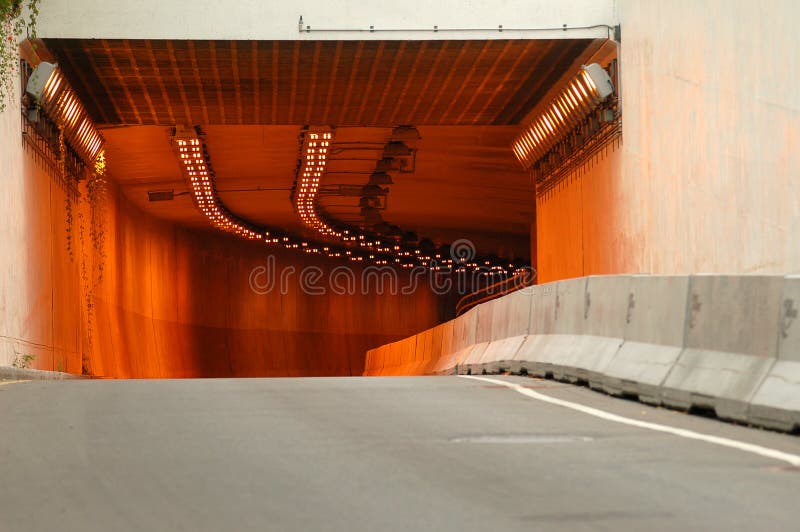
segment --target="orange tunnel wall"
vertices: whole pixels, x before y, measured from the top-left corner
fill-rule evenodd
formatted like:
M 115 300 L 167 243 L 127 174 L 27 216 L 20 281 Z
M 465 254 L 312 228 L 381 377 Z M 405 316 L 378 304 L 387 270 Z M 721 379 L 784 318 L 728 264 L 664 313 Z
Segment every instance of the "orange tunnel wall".
M 617 185 L 621 160 L 621 143 L 614 143 L 580 170 L 545 194 L 537 198 L 536 205 L 537 226 L 535 243 L 538 271 L 538 283 L 546 283 L 556 280 L 598 274 L 619 273 L 625 269 L 621 235 L 609 222 L 623 206 L 617 200 Z
M 408 335 L 442 320 L 450 304 L 434 296 L 424 284 L 412 295 L 379 295 L 372 286 L 365 294 L 334 294 L 324 279 L 341 262 L 320 263 L 319 259 L 299 253 L 278 252 L 261 244 L 244 242 L 205 231 L 192 231 L 149 218 L 117 194 L 115 204 L 109 210 L 113 226 L 108 228 L 111 238 L 103 287 L 96 298 L 92 372 L 100 375 L 134 377 L 358 375 L 362 373 L 366 349 Z M 263 295 L 250 288 L 253 269 L 268 267 L 268 254 L 275 253 L 276 287 Z M 325 295 L 305 294 L 300 283 L 300 271 L 307 266 L 320 266 L 324 277 L 317 285 L 327 290 Z M 280 288 L 280 272 L 291 268 L 285 291 Z M 266 274 L 255 279 L 264 284 Z
M 206 230 L 191 230 L 148 217 L 111 186 L 92 217 L 85 184 L 81 185 L 81 198 L 66 202 L 67 194 L 56 173 L 34 159 L 33 151 L 17 145 L 2 147 L 0 192 L 6 198 L 14 198 L 0 213 L 0 235 L 5 249 L 0 258 L 4 277 L 0 283 L 0 365 L 21 364 L 32 368 L 124 378 L 219 376 L 361 375 L 367 349 L 416 333 L 449 317 L 454 302 L 435 295 L 424 281 L 412 295 L 379 295 L 373 286 L 365 293 L 335 295 L 323 280 L 315 284 L 326 288 L 327 295 L 308 295 L 301 289 L 298 274 L 305 266 L 320 265 L 323 277 L 342 262 L 324 262 L 302 253 L 280 251 Z M 283 293 L 278 286 L 262 296 L 249 287 L 252 269 L 267 266 L 270 253 L 274 251 L 276 268 L 295 267 Z M 10 110 L 0 116 L 3 138 L 19 139 L 19 117 Z

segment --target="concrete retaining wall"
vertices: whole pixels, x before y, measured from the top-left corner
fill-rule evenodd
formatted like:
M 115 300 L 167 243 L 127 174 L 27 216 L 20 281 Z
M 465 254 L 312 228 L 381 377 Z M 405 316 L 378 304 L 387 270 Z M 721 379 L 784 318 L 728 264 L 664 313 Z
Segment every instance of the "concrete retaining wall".
M 369 374 L 415 375 L 422 374 L 520 372 L 572 382 L 581 382 L 611 394 L 628 396 L 649 403 L 689 410 L 713 411 L 718 417 L 785 430 L 800 429 L 800 321 L 800 276 L 710 275 L 678 276 L 625 275 L 584 277 L 535 286 L 483 304 L 456 319 L 399 342 L 368 352 Z

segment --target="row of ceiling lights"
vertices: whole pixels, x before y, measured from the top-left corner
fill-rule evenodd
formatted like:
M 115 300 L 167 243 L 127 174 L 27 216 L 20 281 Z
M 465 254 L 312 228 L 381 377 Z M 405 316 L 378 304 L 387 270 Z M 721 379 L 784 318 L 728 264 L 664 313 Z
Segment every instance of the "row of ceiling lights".
M 455 261 L 441 252 L 427 252 L 402 246 L 399 237 L 390 243 L 347 229 L 338 229 L 319 214 L 316 201 L 334 133 L 330 128 L 318 128 L 307 133 L 303 143 L 303 156 L 295 197 L 295 206 L 304 223 L 325 237 L 338 239 L 350 246 L 361 248 L 366 254 L 354 254 L 352 250 L 315 246 L 306 241 L 296 241 L 287 235 L 276 236 L 231 214 L 218 198 L 202 140 L 194 130 L 175 137 L 179 158 L 190 185 L 192 196 L 198 207 L 215 227 L 248 239 L 282 244 L 286 247 L 336 257 L 346 257 L 359 262 L 367 260 L 379 265 L 392 263 L 406 267 L 421 265 L 437 270 L 448 268 L 480 270 L 489 265 L 492 272 L 512 273 L 515 265 L 492 265 L 494 261 L 470 262 Z M 581 67 L 580 71 L 515 140 L 512 146 L 515 155 L 527 169 L 534 164 L 561 137 L 589 114 L 615 90 L 610 75 L 599 65 L 595 63 Z M 87 160 L 94 161 L 101 154 L 104 141 L 79 99 L 56 65 L 42 61 L 33 71 L 25 90 L 59 126 L 73 147 Z M 390 142 L 364 190 L 359 206 L 368 226 L 385 225 L 374 205 L 374 200 L 386 191 L 380 186 L 393 183 L 387 171 L 397 170 L 395 156 L 405 156 L 408 148 L 403 142 Z
M 538 160 L 561 138 L 575 127 L 598 107 L 615 90 L 609 74 L 597 62 L 589 65 L 584 65 L 570 82 L 523 131 L 513 142 L 512 148 L 516 157 L 525 168 L 529 168 Z
M 57 124 L 72 147 L 85 161 L 94 162 L 102 152 L 104 140 L 77 95 L 67 81 L 60 69 L 54 64 L 46 62 L 41 62 L 35 68 L 28 79 L 26 87 L 26 93 L 31 96 L 39 107 Z
M 421 266 L 434 271 L 478 271 L 496 274 L 513 274 L 514 265 L 503 266 L 494 264 L 490 261 L 456 261 L 442 254 L 401 247 L 397 242 L 391 243 L 346 229 L 338 229 L 324 220 L 317 212 L 315 200 L 328 155 L 333 134 L 331 130 L 316 130 L 308 133 L 304 141 L 304 155 L 295 202 L 304 222 L 324 236 L 341 240 L 343 245 L 326 245 L 296 238 L 288 234 L 279 234 L 256 226 L 230 213 L 218 197 L 215 186 L 213 170 L 210 165 L 202 136 L 193 128 L 177 129 L 173 140 L 182 170 L 189 184 L 191 197 L 199 209 L 215 228 L 249 240 L 281 245 L 285 248 L 335 258 L 343 258 L 353 262 L 379 265 L 392 265 L 405 268 Z
M 400 232 L 390 241 L 377 235 L 362 234 L 350 228 L 338 227 L 323 217 L 318 203 L 319 189 L 333 141 L 333 130 L 328 127 L 313 127 L 306 131 L 302 140 L 301 157 L 293 198 L 295 208 L 304 223 L 323 237 L 338 240 L 348 246 L 360 248 L 373 263 L 379 265 L 395 264 L 407 268 L 422 266 L 436 271 L 455 270 L 489 271 L 500 274 L 511 274 L 517 269 L 513 263 L 502 264 L 489 260 L 480 261 L 460 260 L 450 256 L 449 249 L 434 251 L 402 245 Z M 373 203 L 378 197 L 387 193 L 380 185 L 394 183 L 386 170 L 399 169 L 393 158 L 412 155 L 410 149 L 401 141 L 389 141 L 384 150 L 384 156 L 376 166 L 376 170 L 363 190 L 359 205 L 367 225 L 385 225 Z M 411 134 L 406 129 L 412 129 L 418 139 L 419 135 L 415 128 L 401 127 L 399 134 Z
M 399 228 L 394 228 L 384 221 L 379 208 L 385 209 L 389 190 L 388 186 L 395 184 L 388 172 L 414 173 L 415 164 L 409 168 L 408 162 L 409 158 L 415 157 L 416 151 L 411 149 L 405 142 L 396 139 L 405 137 L 409 140 L 417 141 L 420 137 L 417 129 L 409 126 L 400 126 L 392 131 L 392 139 L 383 148 L 382 158 L 376 162 L 375 170 L 371 175 L 367 184 L 363 189 L 362 196 L 359 203 L 360 213 L 364 220 L 364 225 L 371 228 L 377 233 L 387 233 L 393 230 L 399 232 Z

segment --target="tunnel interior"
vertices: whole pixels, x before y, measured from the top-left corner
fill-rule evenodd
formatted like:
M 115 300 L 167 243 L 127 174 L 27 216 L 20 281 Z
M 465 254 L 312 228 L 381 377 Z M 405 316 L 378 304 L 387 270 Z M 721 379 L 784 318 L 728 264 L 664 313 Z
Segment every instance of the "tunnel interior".
M 57 153 L 66 141 L 27 113 L 24 119 L 26 185 L 22 195 L 27 217 L 20 221 L 30 238 L 25 259 L 35 278 L 23 288 L 32 304 L 24 325 L 55 348 L 41 349 L 31 341 L 32 367 L 109 378 L 219 377 L 362 375 L 366 351 L 453 318 L 458 300 L 476 288 L 474 282 L 445 284 L 432 262 L 447 270 L 461 260 L 508 273 L 537 265 L 535 185 L 510 148 L 523 127 L 581 65 L 595 60 L 608 64 L 615 52 L 607 39 L 279 41 L 56 39 L 23 46 L 24 74 L 43 62 L 55 63 L 104 140 L 102 168 Z

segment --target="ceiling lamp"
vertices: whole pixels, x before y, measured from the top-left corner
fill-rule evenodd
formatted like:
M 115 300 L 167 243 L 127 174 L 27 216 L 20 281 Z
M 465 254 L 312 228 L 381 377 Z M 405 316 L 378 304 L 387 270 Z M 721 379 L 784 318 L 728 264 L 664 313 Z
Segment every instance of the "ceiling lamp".
M 217 196 L 212 174 L 203 143 L 194 130 L 190 129 L 176 131 L 174 139 L 174 146 L 177 152 L 182 169 L 190 185 L 190 193 L 194 202 L 211 224 L 220 230 L 235 234 L 249 240 L 263 240 L 268 235 L 258 228 L 230 214 Z
M 363 197 L 368 198 L 376 198 L 379 196 L 385 195 L 388 193 L 388 189 L 384 189 L 375 185 L 371 185 L 367 184 L 369 185 L 364 186 L 362 190 Z
M 42 62 L 33 70 L 26 87 L 26 92 L 33 98 L 48 117 L 52 119 L 63 132 L 69 143 L 77 153 L 88 161 L 94 161 L 100 154 L 104 141 L 75 92 L 69 84 L 60 69 L 54 63 Z
M 148 200 L 151 202 L 168 201 L 172 201 L 175 195 L 174 193 L 174 189 L 167 190 L 160 190 L 148 191 Z
M 320 182 L 326 168 L 333 135 L 332 129 L 325 127 L 317 127 L 309 130 L 305 133 L 301 150 L 303 155 L 293 195 L 293 202 L 300 217 L 303 222 L 323 235 L 328 236 L 343 237 L 342 233 L 326 222 L 318 213 L 316 199 L 319 192 Z
M 546 153 L 551 147 L 589 115 L 615 90 L 609 74 L 597 63 L 582 66 L 579 72 L 567 85 L 527 127 L 513 142 L 512 147 L 515 155 L 525 168 L 529 168 Z
M 371 226 L 382 223 L 383 219 L 380 213 L 377 209 L 371 207 L 361 208 L 361 213 L 365 220 L 365 224 Z
M 412 126 L 398 126 L 393 129 L 391 136 L 392 140 L 397 141 L 415 141 L 421 139 L 421 136 L 417 128 Z
M 421 267 L 435 272 L 453 265 L 453 260 L 431 255 L 432 244 L 428 240 L 423 249 L 413 249 L 418 237 L 413 233 L 404 234 L 410 245 L 403 249 L 396 240 L 384 241 L 374 235 L 357 233 L 350 229 L 335 229 L 317 213 L 314 201 L 319 187 L 319 178 L 322 176 L 333 133 L 328 129 L 313 129 L 306 132 L 303 142 L 303 158 L 292 198 L 304 221 L 321 233 L 340 240 L 344 244 L 340 246 L 323 245 L 293 237 L 289 233 L 271 232 L 236 215 L 228 210 L 217 194 L 214 175 L 203 138 L 199 130 L 193 127 L 176 127 L 173 137 L 173 146 L 183 173 L 190 188 L 189 193 L 198 208 L 214 227 L 242 238 L 281 246 L 288 249 L 361 263 L 368 263 L 380 266 L 391 264 L 403 268 Z M 398 227 L 385 225 L 377 205 L 380 197 L 389 191 L 376 185 L 363 186 L 365 193 L 375 194 L 371 198 L 365 194 L 360 203 L 365 226 L 376 227 L 381 231 L 387 231 L 398 238 L 401 234 Z M 153 201 L 177 195 L 172 191 L 153 191 L 150 196 Z M 480 275 L 488 274 L 512 273 L 503 266 L 496 265 Z M 476 272 L 481 268 L 473 263 Z
M 385 147 L 383 154 L 384 158 L 403 157 L 409 157 L 412 153 L 409 147 L 405 143 L 401 142 L 388 142 Z
M 396 159 L 385 157 L 376 163 L 375 172 L 382 172 L 397 171 L 402 170 L 404 166 L 403 161 Z
M 391 185 L 394 183 L 390 175 L 384 172 L 374 172 L 370 177 L 368 184 L 381 186 L 386 185 Z

